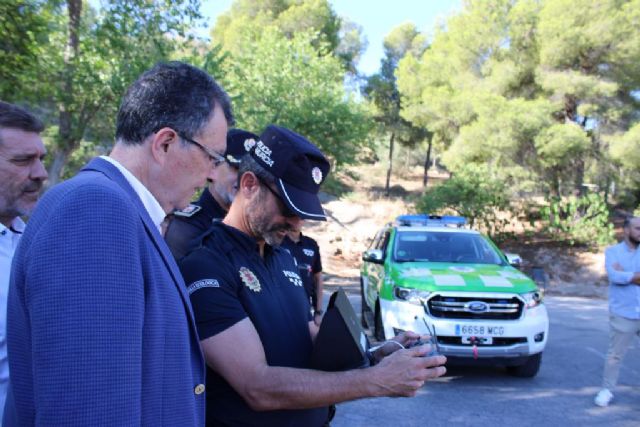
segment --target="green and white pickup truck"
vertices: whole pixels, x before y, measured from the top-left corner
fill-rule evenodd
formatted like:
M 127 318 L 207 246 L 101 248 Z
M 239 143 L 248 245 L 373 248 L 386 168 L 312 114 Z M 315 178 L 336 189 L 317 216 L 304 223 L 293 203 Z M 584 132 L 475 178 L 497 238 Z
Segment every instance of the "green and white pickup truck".
M 364 327 L 373 326 L 376 339 L 383 340 L 407 329 L 426 335 L 435 330 L 440 352 L 448 357 L 449 361 L 473 364 L 493 364 L 506 366 L 511 374 L 523 377 L 533 377 L 538 373 L 542 353 L 548 340 L 549 322 L 541 291 L 531 279 L 510 264 L 517 264 L 519 257 L 502 253 L 490 239 L 476 231 L 464 227 L 465 218 L 451 216 L 403 215 L 380 230 L 363 256 L 361 275 L 362 321 Z

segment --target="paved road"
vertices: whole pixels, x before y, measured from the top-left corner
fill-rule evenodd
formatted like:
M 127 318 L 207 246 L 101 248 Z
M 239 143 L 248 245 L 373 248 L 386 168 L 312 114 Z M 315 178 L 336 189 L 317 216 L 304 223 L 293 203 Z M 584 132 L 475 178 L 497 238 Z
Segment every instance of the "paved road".
M 513 378 L 500 368 L 450 368 L 447 376 L 428 383 L 415 398 L 401 398 L 365 399 L 338 405 L 338 412 L 331 426 L 339 427 L 488 426 L 552 426 L 556 427 L 579 426 L 640 427 L 640 344 L 637 340 L 625 358 L 619 385 L 615 393 L 614 403 L 606 409 L 593 406 L 593 398 L 599 387 L 607 344 L 608 322 L 606 301 L 572 297 L 559 297 L 547 296 L 545 300 L 551 320 L 549 340 L 538 376 L 532 379 Z M 359 314 L 359 297 L 352 288 L 349 297 Z

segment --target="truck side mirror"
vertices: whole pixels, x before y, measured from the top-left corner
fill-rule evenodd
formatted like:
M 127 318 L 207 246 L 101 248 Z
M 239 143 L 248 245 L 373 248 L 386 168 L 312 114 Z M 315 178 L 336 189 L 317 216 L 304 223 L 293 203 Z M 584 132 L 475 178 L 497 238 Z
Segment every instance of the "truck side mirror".
M 370 262 L 378 264 L 382 264 L 384 263 L 383 254 L 382 250 L 376 249 L 371 249 L 364 252 L 362 257 L 363 261 Z

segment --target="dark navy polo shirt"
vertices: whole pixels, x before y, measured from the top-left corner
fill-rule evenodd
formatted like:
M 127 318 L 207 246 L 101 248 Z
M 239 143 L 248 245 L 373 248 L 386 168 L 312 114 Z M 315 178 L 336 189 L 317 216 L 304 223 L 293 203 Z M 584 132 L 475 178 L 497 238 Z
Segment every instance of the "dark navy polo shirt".
M 176 260 L 180 259 L 186 255 L 188 251 L 198 243 L 198 238 L 202 236 L 210 227 L 213 221 L 224 218 L 227 212 L 221 207 L 213 197 L 208 188 L 205 189 L 198 200 L 194 205 L 201 206 L 200 210 L 189 217 L 180 216 L 175 214 L 173 215 L 165 233 L 165 239 L 173 255 Z
M 201 244 L 180 261 L 179 265 L 188 287 L 200 339 L 204 340 L 221 332 L 248 317 L 255 327 L 263 345 L 267 362 L 271 366 L 309 368 L 312 348 L 312 342 L 309 330 L 310 306 L 296 267 L 290 254 L 284 250 L 266 245 L 264 259 L 260 255 L 256 240 L 234 228 L 216 221 L 203 238 Z M 207 426 L 322 426 L 327 418 L 327 408 L 254 412 L 223 378 L 208 368 L 207 373 Z M 240 341 L 237 345 L 237 351 L 243 351 Z
M 307 236 L 300 234 L 299 242 L 295 242 L 288 237 L 285 238 L 281 246 L 288 250 L 295 259 L 298 265 L 298 269 L 309 298 L 313 298 L 315 304 L 315 288 L 313 278 L 315 274 L 322 271 L 321 259 L 318 245 L 315 240 Z

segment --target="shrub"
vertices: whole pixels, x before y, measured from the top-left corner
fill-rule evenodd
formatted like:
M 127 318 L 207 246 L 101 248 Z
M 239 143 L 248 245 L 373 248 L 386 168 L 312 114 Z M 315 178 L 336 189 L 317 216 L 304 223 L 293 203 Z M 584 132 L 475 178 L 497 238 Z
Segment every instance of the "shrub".
M 571 244 L 594 245 L 605 245 L 614 241 L 614 228 L 609 219 L 609 210 L 603 196 L 596 193 L 591 193 L 581 197 L 571 197 L 563 199 L 553 199 L 548 201 L 549 205 L 542 210 L 544 220 L 548 222 L 547 229 L 555 240 L 567 240 Z
M 417 203 L 417 209 L 421 212 L 432 214 L 443 213 L 448 209 L 452 210 L 468 219 L 472 228 L 477 221 L 492 236 L 503 233 L 508 223 L 507 219 L 500 218 L 497 214 L 501 211 L 510 210 L 510 204 L 506 186 L 502 180 L 492 177 L 487 166 L 481 165 L 468 165 L 446 181 L 439 185 L 428 190 Z

